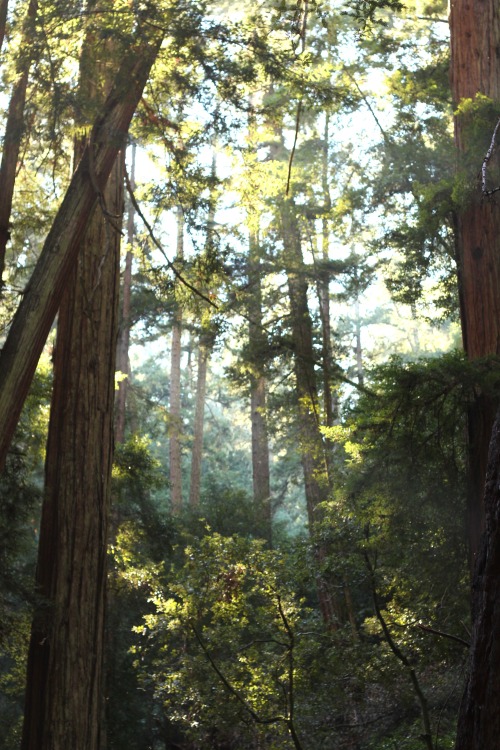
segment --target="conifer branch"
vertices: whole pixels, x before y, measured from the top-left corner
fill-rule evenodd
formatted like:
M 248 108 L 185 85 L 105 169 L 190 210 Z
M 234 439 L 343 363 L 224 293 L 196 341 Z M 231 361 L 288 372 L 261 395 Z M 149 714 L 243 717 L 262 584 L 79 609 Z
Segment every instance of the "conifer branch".
M 152 227 L 142 211 L 134 193 L 128 173 L 125 167 L 125 177 L 127 189 L 132 203 L 137 213 L 143 222 L 153 243 L 161 253 L 165 260 L 168 268 L 172 271 L 175 277 L 185 286 L 196 295 L 202 299 L 216 310 L 220 307 L 208 297 L 190 283 L 178 270 L 173 263 L 167 256 L 163 247 L 155 235 Z

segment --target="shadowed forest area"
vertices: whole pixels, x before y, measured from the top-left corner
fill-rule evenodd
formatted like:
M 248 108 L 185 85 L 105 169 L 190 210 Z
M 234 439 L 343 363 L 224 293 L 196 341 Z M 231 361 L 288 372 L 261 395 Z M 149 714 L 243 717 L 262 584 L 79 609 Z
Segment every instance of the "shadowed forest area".
M 312 0 L 0 0 L 0 750 L 498 750 L 500 731 L 500 271 L 500 6 L 492 0 Z

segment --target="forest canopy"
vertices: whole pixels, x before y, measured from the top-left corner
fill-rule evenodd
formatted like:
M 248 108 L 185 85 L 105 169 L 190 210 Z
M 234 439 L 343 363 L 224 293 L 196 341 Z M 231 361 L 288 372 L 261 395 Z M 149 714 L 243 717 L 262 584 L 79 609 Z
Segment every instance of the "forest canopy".
M 496 750 L 500 664 L 496 664 L 500 431 L 497 417 L 500 383 L 500 167 L 497 150 L 500 117 L 499 10 L 493 0 L 456 0 L 449 13 L 443 0 L 258 0 L 144 0 L 0 0 L 1 95 L 0 238 L 0 749 L 4 750 L 395 750 Z

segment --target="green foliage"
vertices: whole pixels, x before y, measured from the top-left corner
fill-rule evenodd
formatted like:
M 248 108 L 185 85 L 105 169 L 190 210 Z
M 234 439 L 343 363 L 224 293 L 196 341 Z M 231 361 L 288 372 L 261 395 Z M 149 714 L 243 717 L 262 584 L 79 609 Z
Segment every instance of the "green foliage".
M 488 151 L 496 124 L 500 116 L 500 108 L 498 104 L 483 94 L 477 93 L 475 97 L 461 100 L 455 112 L 456 119 L 461 145 L 460 160 L 453 191 L 453 199 L 459 208 L 464 208 L 473 200 L 479 200 L 481 193 L 478 188 L 480 181 L 481 167 Z M 498 166 L 494 160 L 488 169 L 488 188 L 496 188 L 500 183 L 500 174 Z

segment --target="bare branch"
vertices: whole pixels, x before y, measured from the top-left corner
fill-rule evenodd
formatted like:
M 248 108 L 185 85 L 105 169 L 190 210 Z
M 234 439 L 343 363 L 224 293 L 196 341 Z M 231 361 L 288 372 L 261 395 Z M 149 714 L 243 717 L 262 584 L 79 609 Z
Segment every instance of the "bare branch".
M 487 190 L 487 170 L 488 164 L 496 148 L 496 140 L 500 125 L 500 118 L 499 118 L 493 132 L 491 142 L 482 164 L 482 194 L 485 196 L 490 196 L 499 191 L 500 191 L 500 187 L 497 187 L 491 190 Z

